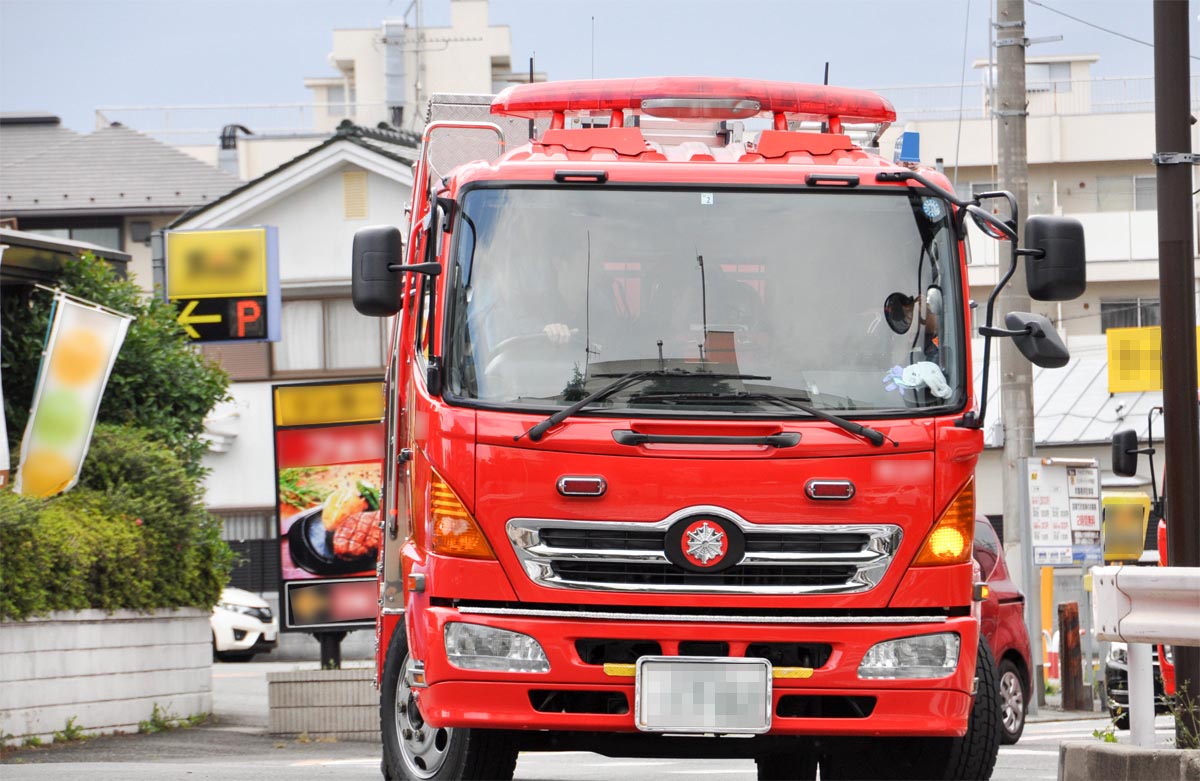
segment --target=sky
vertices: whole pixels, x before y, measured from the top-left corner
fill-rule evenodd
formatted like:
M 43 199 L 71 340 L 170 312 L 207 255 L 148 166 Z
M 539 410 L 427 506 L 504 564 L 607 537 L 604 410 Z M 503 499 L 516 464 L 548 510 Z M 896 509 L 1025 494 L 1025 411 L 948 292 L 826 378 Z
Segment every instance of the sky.
M 511 26 L 514 67 L 536 52 L 537 69 L 556 79 L 600 77 L 660 75 L 721 75 L 819 83 L 828 60 L 833 84 L 862 87 L 957 83 L 961 79 L 965 33 L 969 84 L 979 80 L 969 61 L 987 57 L 989 0 L 491 0 L 491 23 Z M 75 130 L 91 130 L 97 107 L 309 102 L 302 79 L 335 73 L 327 61 L 334 28 L 377 27 L 382 19 L 403 17 L 409 0 L 0 0 L 0 111 L 50 110 Z M 1150 0 L 1026 0 L 1027 36 L 1063 36 L 1063 41 L 1030 46 L 1029 54 L 1099 54 L 1092 76 L 1152 76 L 1153 49 L 1056 14 L 1053 9 L 1143 41 L 1153 40 Z M 448 24 L 450 0 L 423 0 L 426 25 Z M 1200 0 L 1190 0 L 1192 51 L 1200 51 Z

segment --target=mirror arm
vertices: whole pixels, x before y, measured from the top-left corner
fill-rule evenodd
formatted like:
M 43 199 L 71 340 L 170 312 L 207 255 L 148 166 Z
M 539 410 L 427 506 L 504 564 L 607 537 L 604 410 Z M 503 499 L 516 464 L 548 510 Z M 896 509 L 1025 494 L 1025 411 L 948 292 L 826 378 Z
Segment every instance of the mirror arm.
M 1154 413 L 1157 411 L 1160 415 L 1163 413 L 1163 407 L 1159 406 L 1154 406 L 1148 411 L 1147 418 L 1148 422 L 1147 429 L 1147 439 L 1150 447 L 1141 452 L 1145 452 L 1148 454 L 1153 496 L 1154 508 L 1160 517 L 1162 513 L 1162 506 L 1157 486 L 1154 462 L 1155 449 L 1153 446 L 1153 431 L 1152 426 Z
M 1012 330 L 988 326 L 983 326 L 978 329 L 980 334 L 986 337 L 996 336 L 999 337 L 1012 337 L 1028 335 L 1032 335 L 1036 338 L 1044 337 L 1045 333 L 1040 331 L 1035 333 L 1032 324 L 1023 329 L 1017 330 Z
M 993 290 L 988 299 L 984 326 L 979 329 L 979 333 L 984 337 L 984 349 L 979 411 L 978 415 L 968 410 L 956 424 L 961 427 L 972 428 L 982 428 L 986 416 L 992 335 L 1019 335 L 1025 332 L 995 334 L 991 332 L 1004 330 L 993 328 L 994 306 L 998 295 L 1014 274 L 1017 268 L 1018 254 L 1014 237 L 1009 268 Z M 989 213 L 988 218 L 994 219 Z
M 434 276 L 439 276 L 442 272 L 442 267 L 440 263 L 434 262 L 424 262 L 426 263 L 408 264 L 388 264 L 387 269 L 391 272 L 409 272 Z

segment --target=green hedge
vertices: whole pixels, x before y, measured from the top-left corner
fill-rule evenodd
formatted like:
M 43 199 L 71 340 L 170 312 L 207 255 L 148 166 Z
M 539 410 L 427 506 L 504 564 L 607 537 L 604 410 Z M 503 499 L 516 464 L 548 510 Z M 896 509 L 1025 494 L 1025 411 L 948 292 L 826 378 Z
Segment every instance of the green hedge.
M 99 425 L 76 487 L 66 494 L 46 500 L 31 499 L 0 491 L 0 617 L 19 619 L 52 611 L 90 608 L 147 610 L 160 607 L 189 606 L 207 608 L 215 604 L 228 577 L 232 555 L 220 536 L 220 521 L 204 510 L 197 478 L 191 475 L 177 452 L 146 432 L 129 426 Z

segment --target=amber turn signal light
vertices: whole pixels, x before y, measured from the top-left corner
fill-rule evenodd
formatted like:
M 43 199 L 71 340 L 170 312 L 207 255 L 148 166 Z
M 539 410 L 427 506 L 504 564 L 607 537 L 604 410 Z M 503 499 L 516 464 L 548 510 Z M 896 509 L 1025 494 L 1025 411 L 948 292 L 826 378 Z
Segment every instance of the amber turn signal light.
M 949 504 L 928 536 L 913 562 L 913 566 L 931 566 L 963 563 L 971 559 L 975 520 L 975 497 L 974 480 L 972 476 Z
M 430 514 L 432 522 L 432 552 L 437 554 L 480 559 L 495 559 L 494 554 L 478 525 L 461 501 L 441 476 L 434 472 L 431 476 Z

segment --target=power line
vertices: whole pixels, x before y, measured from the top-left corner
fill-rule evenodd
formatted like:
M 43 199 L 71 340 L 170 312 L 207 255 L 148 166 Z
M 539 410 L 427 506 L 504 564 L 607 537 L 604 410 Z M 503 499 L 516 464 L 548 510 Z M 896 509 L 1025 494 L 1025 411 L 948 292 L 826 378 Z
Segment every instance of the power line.
M 1028 0 L 1029 3 L 1044 8 L 1053 13 L 1067 18 L 1090 27 L 1147 47 L 1153 48 L 1154 44 L 1151 42 L 1139 39 L 1112 29 L 1096 24 L 1054 8 L 1038 0 Z M 1200 57 L 1193 55 L 1189 55 L 1192 60 L 1200 60 Z

